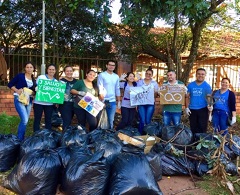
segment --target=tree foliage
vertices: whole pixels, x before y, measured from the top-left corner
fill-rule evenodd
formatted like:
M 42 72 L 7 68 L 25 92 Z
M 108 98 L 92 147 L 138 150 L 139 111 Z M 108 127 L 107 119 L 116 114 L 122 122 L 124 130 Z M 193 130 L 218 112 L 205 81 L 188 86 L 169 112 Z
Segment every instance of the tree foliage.
M 63 0 L 45 0 L 45 41 L 46 55 L 55 57 L 52 61 L 46 63 L 54 63 L 58 65 L 64 62 L 59 61 L 59 57 L 68 56 L 66 57 L 75 56 L 106 56 L 108 51 L 104 43 L 104 39 L 107 34 L 107 29 L 109 24 L 110 12 L 108 1 L 98 0 L 99 1 L 87 0 L 78 1 L 74 0 L 67 1 Z M 29 1 L 23 0 L 4 0 L 0 7 L 0 20 L 1 24 L 0 29 L 0 47 L 4 48 L 6 54 L 18 53 L 19 49 L 24 47 L 35 48 L 37 53 L 41 55 L 42 39 L 42 1 L 40 0 Z M 12 62 L 8 62 L 8 65 L 13 66 L 18 66 L 18 64 Z M 11 67 L 9 67 L 11 71 L 18 71 L 18 69 Z M 10 78 L 17 73 L 17 72 L 10 74 Z
M 122 5 L 120 12 L 122 19 L 123 25 L 116 25 L 112 31 L 112 35 L 118 44 L 120 44 L 120 48 L 126 48 L 126 52 L 131 52 L 135 54 L 143 53 L 148 54 L 166 63 L 169 69 L 176 69 L 178 74 L 178 79 L 179 79 L 186 83 L 188 80 L 189 74 L 198 55 L 198 50 L 203 30 L 214 14 L 224 11 L 221 6 L 224 0 L 154 0 L 147 1 L 143 0 L 121 0 Z M 152 30 L 154 22 L 159 19 L 163 20 L 171 27 L 160 33 Z M 189 55 L 186 62 L 181 62 L 181 54 L 189 50 Z

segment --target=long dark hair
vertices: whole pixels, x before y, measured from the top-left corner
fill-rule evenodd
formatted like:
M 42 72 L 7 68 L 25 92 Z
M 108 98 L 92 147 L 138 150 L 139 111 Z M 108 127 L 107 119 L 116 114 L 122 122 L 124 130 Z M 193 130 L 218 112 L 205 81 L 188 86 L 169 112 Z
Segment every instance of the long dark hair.
M 96 79 L 91 83 L 93 83 L 93 87 L 97 95 L 99 94 L 99 89 L 97 85 Z M 89 70 L 85 73 L 88 74 L 91 72 L 95 72 L 93 73 L 97 74 L 96 71 L 95 71 L 92 69 Z

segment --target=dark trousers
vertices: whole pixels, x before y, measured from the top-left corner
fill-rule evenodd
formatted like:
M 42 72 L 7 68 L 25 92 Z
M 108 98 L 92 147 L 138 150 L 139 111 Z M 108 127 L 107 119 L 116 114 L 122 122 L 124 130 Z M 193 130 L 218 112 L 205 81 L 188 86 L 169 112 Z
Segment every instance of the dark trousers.
M 86 127 L 86 122 L 88 123 L 89 127 L 89 131 L 91 131 L 97 128 L 98 120 L 99 113 L 96 118 L 88 112 L 82 108 L 78 108 L 74 107 L 74 113 L 75 113 L 77 117 L 78 123 L 79 124 L 85 127 Z
M 208 120 L 208 110 L 206 106 L 205 108 L 194 110 L 195 109 L 190 109 L 191 113 L 189 117 L 190 123 L 190 127 L 193 134 L 198 133 L 205 133 L 207 132 Z
M 51 127 L 51 122 L 53 109 L 53 105 L 45 105 L 35 104 L 35 102 L 33 106 L 34 114 L 34 121 L 33 128 L 34 132 L 40 130 L 40 124 L 43 112 L 44 112 L 45 124 L 45 128 L 47 129 L 51 129 L 52 125 Z
M 122 118 L 116 129 L 117 130 L 123 129 L 128 126 L 132 126 L 136 112 L 136 108 L 131 108 L 121 107 L 121 112 Z
M 73 119 L 74 111 L 73 102 L 64 102 L 64 103 L 59 105 L 59 112 L 61 113 L 61 117 L 63 121 L 63 130 L 67 127 L 71 125 L 72 117 Z

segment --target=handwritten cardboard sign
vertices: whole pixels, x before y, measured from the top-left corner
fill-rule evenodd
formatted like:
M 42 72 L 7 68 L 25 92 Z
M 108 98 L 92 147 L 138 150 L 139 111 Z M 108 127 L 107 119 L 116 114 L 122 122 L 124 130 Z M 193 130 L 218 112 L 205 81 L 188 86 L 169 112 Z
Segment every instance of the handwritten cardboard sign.
M 63 104 L 64 100 L 64 96 L 66 87 L 66 83 L 55 81 L 40 79 L 39 78 L 38 84 L 38 88 L 35 99 L 38 101 L 53 103 Z
M 91 93 L 87 92 L 85 96 L 79 101 L 78 105 L 87 111 L 91 114 L 96 117 L 99 112 L 103 109 L 104 105 L 104 103 L 100 101 L 97 97 L 93 96 Z
M 130 102 L 131 106 L 142 105 L 146 105 L 148 104 L 153 105 L 154 103 L 154 89 L 151 85 L 149 86 L 133 87 L 130 90 Z
M 184 105 L 185 101 L 186 88 L 185 85 L 181 84 L 177 84 L 179 85 L 163 85 L 159 87 L 160 99 L 160 104 L 164 105 L 165 104 L 180 104 Z

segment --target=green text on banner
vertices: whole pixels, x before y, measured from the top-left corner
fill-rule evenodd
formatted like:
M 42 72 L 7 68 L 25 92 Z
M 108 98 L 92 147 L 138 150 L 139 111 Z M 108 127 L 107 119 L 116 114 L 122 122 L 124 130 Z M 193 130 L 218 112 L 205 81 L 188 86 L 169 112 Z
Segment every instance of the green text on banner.
M 38 88 L 36 95 L 36 98 L 34 98 L 38 101 L 55 103 L 62 104 L 63 104 L 64 100 L 64 96 L 66 87 L 66 83 L 55 81 L 40 79 L 39 79 L 37 88 Z

